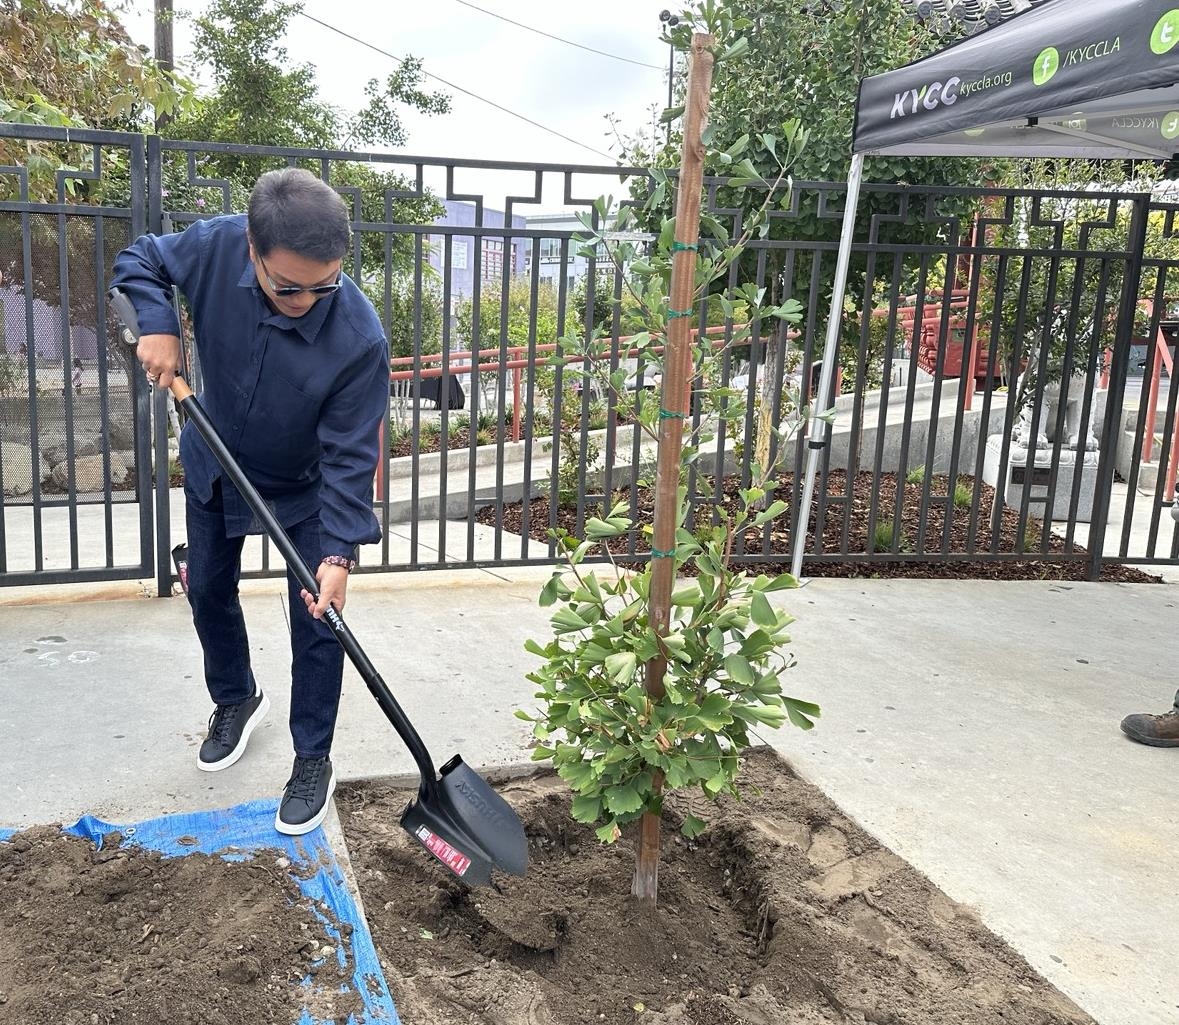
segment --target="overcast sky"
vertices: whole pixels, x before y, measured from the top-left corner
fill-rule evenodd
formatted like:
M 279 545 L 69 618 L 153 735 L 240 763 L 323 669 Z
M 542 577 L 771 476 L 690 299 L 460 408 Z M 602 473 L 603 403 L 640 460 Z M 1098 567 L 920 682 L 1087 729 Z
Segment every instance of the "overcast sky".
M 430 78 L 425 86 L 451 94 L 452 113 L 431 119 L 407 112 L 408 154 L 554 163 L 607 164 L 616 151 L 605 116 L 613 112 L 629 132 L 650 123 L 650 107 L 666 105 L 668 46 L 660 41 L 660 9 L 680 10 L 680 5 L 658 0 L 604 0 L 578 5 L 542 0 L 470 0 L 477 6 L 572 41 L 650 66 L 625 63 L 540 36 L 454 0 L 392 0 L 378 5 L 371 0 L 305 0 L 305 13 L 398 56 L 410 54 L 423 59 L 425 71 L 576 140 L 569 142 Z M 355 110 L 364 104 L 363 87 L 369 78 L 384 79 L 396 66 L 393 60 L 298 15 L 290 23 L 285 43 L 291 61 L 315 65 L 322 99 L 344 109 Z M 532 193 L 531 176 L 468 172 L 456 180 L 456 188 L 487 192 L 488 205 L 501 208 L 504 191 Z M 136 43 L 153 46 L 151 0 L 136 0 L 137 11 L 124 19 Z M 177 64 L 191 73 L 191 29 L 180 19 L 174 28 Z M 560 209 L 559 182 L 554 178 L 545 181 L 543 210 Z M 177 11 L 203 11 L 206 0 L 174 0 Z M 617 177 L 595 183 L 594 194 L 618 189 Z

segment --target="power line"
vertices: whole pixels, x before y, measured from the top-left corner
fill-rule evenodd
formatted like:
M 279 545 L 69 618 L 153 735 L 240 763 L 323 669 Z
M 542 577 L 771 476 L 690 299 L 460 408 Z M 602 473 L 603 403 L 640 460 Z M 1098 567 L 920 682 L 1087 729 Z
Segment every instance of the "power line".
M 423 70 L 422 75 L 441 83 L 447 87 L 488 105 L 500 111 L 606 159 L 615 162 L 615 156 L 598 150 L 580 141 L 507 108 L 471 91 Z M 367 41 L 352 35 L 303 11 L 298 11 L 299 15 L 323 27 L 389 58 L 400 64 L 404 63 L 403 59 Z
M 457 3 L 508 23 L 561 43 L 575 47 L 582 50 L 634 65 L 660 71 L 665 69 L 660 65 L 654 65 L 593 48 L 549 33 L 524 23 L 516 21 L 503 15 L 479 6 L 466 0 L 455 0 Z

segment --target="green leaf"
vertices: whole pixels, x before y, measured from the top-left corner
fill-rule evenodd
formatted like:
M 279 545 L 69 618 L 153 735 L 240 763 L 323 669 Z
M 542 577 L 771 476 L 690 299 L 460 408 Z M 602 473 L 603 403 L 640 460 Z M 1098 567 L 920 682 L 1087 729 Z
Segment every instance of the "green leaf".
M 770 592 L 785 589 L 798 588 L 798 583 L 797 578 L 788 573 L 783 573 L 776 576 L 761 589 L 765 592 Z
M 774 729 L 779 728 L 785 721 L 787 717 L 787 709 L 777 704 L 743 705 L 734 704 L 733 713 L 735 717 L 747 722 L 758 722 Z
M 561 579 L 562 573 L 555 573 L 544 586 L 539 597 L 539 603 L 541 607 L 545 607 L 550 606 L 556 602 L 558 595 L 557 589 Z
M 712 650 L 718 654 L 722 653 L 724 649 L 725 643 L 723 631 L 714 626 L 709 631 L 707 638 L 708 645 Z
M 605 660 L 605 667 L 612 679 L 619 683 L 623 683 L 633 677 L 637 667 L 637 659 L 634 651 L 624 651 L 611 654 Z
M 575 796 L 572 802 L 571 814 L 576 821 L 588 824 L 597 821 L 601 814 L 602 808 L 601 794 Z
M 699 607 L 703 601 L 703 595 L 698 583 L 693 582 L 673 593 L 670 600 L 671 605 L 676 606 Z
M 733 722 L 732 702 L 722 694 L 716 693 L 710 693 L 702 703 L 697 717 L 704 728 L 712 732 L 718 731 Z
M 664 109 L 660 117 L 660 123 L 665 124 L 675 120 L 683 115 L 685 108 L 683 105 L 673 107 Z
M 728 46 L 717 58 L 718 62 L 729 60 L 741 55 L 748 51 L 750 45 L 748 37 L 741 36 Z
M 750 137 L 748 133 L 744 133 L 725 151 L 729 156 L 735 158 L 745 151 L 750 141 Z
M 559 610 L 551 617 L 551 622 L 557 634 L 567 633 L 586 629 L 588 625 L 576 612 L 566 607 Z
M 761 627 L 771 628 L 777 625 L 777 614 L 762 592 L 754 592 L 751 602 L 751 616 L 754 623 Z
M 792 724 L 804 730 L 811 730 L 815 724 L 812 720 L 821 716 L 820 708 L 817 704 L 783 696 L 781 699 Z
M 596 540 L 616 537 L 626 532 L 631 526 L 629 519 L 622 522 L 626 525 L 619 527 L 617 523 L 612 523 L 597 517 L 593 517 L 585 522 L 585 533 L 587 538 Z
M 621 837 L 621 831 L 613 819 L 610 822 L 596 830 L 595 832 L 600 841 L 604 843 L 612 843 Z
M 730 678 L 741 685 L 752 686 L 755 681 L 752 669 L 748 661 L 743 657 L 735 653 L 724 657 L 724 667 Z
M 612 787 L 605 790 L 603 794 L 606 807 L 615 816 L 628 814 L 641 810 L 643 806 L 643 799 L 633 782 L 622 786 Z
M 762 526 L 766 523 L 779 517 L 787 510 L 788 506 L 786 502 L 780 500 L 774 502 L 756 516 L 753 522 L 754 527 L 758 527 Z
M 649 700 L 647 693 L 643 687 L 639 684 L 634 684 L 626 690 L 622 692 L 621 697 L 625 702 L 641 714 L 646 714 Z
M 527 722 L 536 722 L 535 718 L 523 709 L 518 709 L 514 711 L 515 717 Z

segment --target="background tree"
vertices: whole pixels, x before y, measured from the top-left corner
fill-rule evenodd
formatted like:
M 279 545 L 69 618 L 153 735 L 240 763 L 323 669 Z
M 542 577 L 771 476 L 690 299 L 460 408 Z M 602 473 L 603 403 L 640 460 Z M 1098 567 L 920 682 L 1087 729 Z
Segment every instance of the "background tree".
M 897 0 L 857 0 L 843 4 L 820 0 L 801 5 L 793 0 L 715 0 L 716 11 L 729 17 L 747 42 L 726 61 L 726 73 L 714 91 L 706 140 L 712 158 L 707 173 L 736 179 L 736 186 L 717 189 L 715 207 L 739 210 L 743 224 L 764 199 L 764 184 L 773 181 L 780 161 L 773 148 L 787 125 L 801 123 L 809 129 L 809 140 L 791 169 L 794 182 L 844 182 L 849 171 L 856 98 L 861 77 L 898 67 L 932 53 L 943 44 Z M 783 188 L 781 201 L 796 204 L 796 212 L 772 218 L 764 235 L 750 245 L 737 273 L 738 284 L 758 280 L 758 255 L 766 258 L 763 281 L 774 304 L 791 297 L 810 298 L 824 320 L 834 281 L 835 253 L 823 262 L 816 289 L 810 260 L 797 260 L 788 281 L 784 250 L 758 248 L 781 239 L 836 243 L 841 229 L 840 217 L 820 211 L 821 192 L 796 185 L 789 201 Z M 959 184 L 988 176 L 976 160 L 887 158 L 868 160 L 866 180 L 926 185 Z M 871 352 L 860 354 L 860 308 L 875 305 L 876 295 L 865 297 L 867 266 L 863 257 L 853 257 L 848 282 L 849 301 L 842 328 L 841 363 L 848 382 L 869 371 Z M 666 142 L 644 130 L 627 141 L 622 162 L 673 169 L 681 146 L 679 107 L 665 113 L 673 128 Z M 921 202 L 914 202 L 904 223 L 886 223 L 881 241 L 903 244 L 936 244 L 944 230 Z M 788 347 L 787 325 L 780 321 L 761 342 L 765 363 L 761 408 L 770 411 Z M 874 213 L 897 213 L 896 195 L 865 192 L 860 201 L 859 240 Z M 968 217 L 974 207 L 971 199 L 939 199 L 934 217 Z M 723 237 L 738 235 L 735 224 L 704 214 L 701 231 Z M 680 49 L 688 46 L 690 11 L 684 11 L 680 24 L 664 38 Z M 646 228 L 652 231 L 670 211 L 671 191 Z M 813 357 L 822 358 L 821 321 Z M 763 445 L 771 432 L 758 429 Z M 716 282 L 714 290 L 725 290 L 727 282 Z M 663 143 L 652 153 L 647 150 L 656 141 Z
M 0 98 L 0 122 L 131 131 L 145 130 L 156 112 L 175 113 L 193 102 L 193 85 L 182 76 L 162 71 L 128 35 L 118 16 L 126 4 L 81 0 L 66 4 L 43 0 L 0 0 L 0 47 L 4 60 Z M 88 155 L 82 147 L 59 147 L 47 142 L 0 139 L 0 164 L 25 166 L 30 174 L 30 199 L 51 201 L 55 196 L 54 174 L 59 168 L 76 166 Z M 0 180 L 0 198 L 15 198 L 16 182 L 7 176 Z M 69 198 L 86 198 L 87 184 L 68 181 Z
M 195 22 L 194 57 L 213 81 L 213 91 L 167 127 L 169 138 L 268 146 L 344 150 L 351 146 L 400 147 L 408 140 L 400 112 L 407 107 L 438 116 L 450 111 L 449 96 L 423 91 L 421 61 L 407 56 L 383 82 L 371 78 L 366 87 L 367 103 L 356 113 L 345 112 L 321 100 L 313 65 L 292 64 L 282 43 L 290 20 L 302 11 L 302 4 L 270 0 L 215 0 Z M 284 159 L 233 153 L 197 154 L 197 176 L 228 183 L 229 201 L 222 190 L 191 182 L 183 155 L 176 154 L 165 171 L 171 208 L 192 211 L 201 208 L 242 210 L 255 180 L 263 171 L 286 164 Z M 414 184 L 401 175 L 372 164 L 338 160 L 331 165 L 332 184 L 350 193 L 358 221 L 430 224 L 443 210 L 432 197 L 407 198 L 396 193 L 413 192 Z M 352 271 L 370 280 L 389 264 L 396 273 L 412 272 L 413 238 L 408 235 L 392 236 L 392 251 L 386 255 L 383 236 L 373 233 L 362 238 L 362 268 Z M 317 160 L 306 164 L 315 173 L 322 171 Z

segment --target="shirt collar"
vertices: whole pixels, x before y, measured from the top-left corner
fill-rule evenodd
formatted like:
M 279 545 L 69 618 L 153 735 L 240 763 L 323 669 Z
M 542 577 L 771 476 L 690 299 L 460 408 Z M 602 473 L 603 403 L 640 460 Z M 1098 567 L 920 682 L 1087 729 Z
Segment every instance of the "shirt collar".
M 238 282 L 238 287 L 252 288 L 264 311 L 263 321 L 288 330 L 295 330 L 309 344 L 315 344 L 324 322 L 340 291 L 318 300 L 307 314 L 301 317 L 293 318 L 272 310 L 258 281 L 254 263 L 247 259 L 245 268 Z

